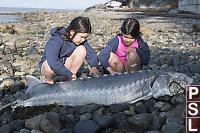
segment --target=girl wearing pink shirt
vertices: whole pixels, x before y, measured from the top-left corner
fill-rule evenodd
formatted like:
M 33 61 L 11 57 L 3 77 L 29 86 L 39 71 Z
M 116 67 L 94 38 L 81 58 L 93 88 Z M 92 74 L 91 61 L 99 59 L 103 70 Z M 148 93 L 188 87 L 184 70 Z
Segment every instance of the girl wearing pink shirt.
M 109 41 L 106 47 L 100 51 L 100 53 L 98 56 L 99 61 L 100 61 L 102 66 L 111 74 L 116 73 L 121 73 L 125 71 L 128 72 L 136 71 L 141 69 L 143 65 L 147 65 L 150 59 L 150 53 L 148 45 L 141 39 L 140 34 L 140 28 L 139 23 L 136 19 L 130 18 L 126 18 L 128 19 L 125 19 L 121 27 L 121 34 L 119 34 Z

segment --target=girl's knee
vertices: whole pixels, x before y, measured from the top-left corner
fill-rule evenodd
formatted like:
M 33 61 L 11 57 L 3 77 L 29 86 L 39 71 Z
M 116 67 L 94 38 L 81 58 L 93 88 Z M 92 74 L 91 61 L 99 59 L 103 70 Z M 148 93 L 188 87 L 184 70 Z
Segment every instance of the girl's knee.
M 140 63 L 140 58 L 138 54 L 136 53 L 138 52 L 132 52 L 128 54 L 126 58 L 126 62 L 134 63 L 138 63 L 136 64 Z
M 86 55 L 86 48 L 85 47 L 81 45 L 82 46 L 78 46 L 75 50 L 75 52 L 79 55 L 87 56 Z
M 116 63 L 120 62 L 119 58 L 113 53 L 111 51 L 110 55 L 109 62 L 114 64 L 118 64 Z
M 128 54 L 126 59 L 126 63 L 125 63 L 127 67 L 133 69 L 137 70 L 141 69 L 141 61 L 139 55 L 138 56 L 137 52 L 132 52 Z
M 47 62 L 48 61 L 44 61 L 41 68 L 41 73 L 44 75 L 48 74 L 53 75 L 55 74 L 54 71 L 53 72 Z
M 118 56 L 111 52 L 110 55 L 109 61 L 108 59 L 109 64 L 112 68 L 113 69 L 116 71 L 121 73 L 122 71 L 123 73 L 123 65 L 121 61 L 118 57 Z

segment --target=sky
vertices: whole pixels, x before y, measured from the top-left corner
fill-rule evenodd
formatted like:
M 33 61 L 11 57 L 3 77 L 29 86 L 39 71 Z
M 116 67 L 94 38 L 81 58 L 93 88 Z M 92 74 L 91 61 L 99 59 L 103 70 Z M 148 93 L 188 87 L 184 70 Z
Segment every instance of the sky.
M 0 0 L 0 7 L 15 7 L 32 8 L 41 8 L 58 9 L 76 9 L 80 10 L 85 9 L 88 7 L 92 6 L 96 4 L 103 4 L 109 1 L 110 0 Z

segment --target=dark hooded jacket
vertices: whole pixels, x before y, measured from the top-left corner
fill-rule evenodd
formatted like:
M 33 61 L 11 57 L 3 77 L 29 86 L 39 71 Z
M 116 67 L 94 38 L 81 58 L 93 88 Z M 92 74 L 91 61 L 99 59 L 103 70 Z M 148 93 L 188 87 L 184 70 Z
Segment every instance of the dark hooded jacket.
M 52 29 L 51 28 L 50 35 L 51 33 L 51 38 L 47 41 L 44 52 L 40 61 L 39 64 L 40 69 L 41 69 L 42 63 L 46 60 L 47 60 L 49 67 L 50 65 L 51 70 L 55 72 L 56 74 L 65 76 L 70 77 L 72 76 L 72 72 L 65 67 L 64 64 L 67 58 L 68 57 L 72 54 L 75 49 L 76 49 L 77 45 L 70 41 L 64 41 L 59 35 L 59 34 L 63 34 L 63 35 L 67 34 L 65 30 L 60 28 L 61 27 L 56 27 Z M 93 48 L 88 44 L 87 40 L 81 44 L 79 45 L 83 45 L 86 49 L 86 59 L 90 67 L 97 67 L 98 65 L 98 59 L 96 54 Z

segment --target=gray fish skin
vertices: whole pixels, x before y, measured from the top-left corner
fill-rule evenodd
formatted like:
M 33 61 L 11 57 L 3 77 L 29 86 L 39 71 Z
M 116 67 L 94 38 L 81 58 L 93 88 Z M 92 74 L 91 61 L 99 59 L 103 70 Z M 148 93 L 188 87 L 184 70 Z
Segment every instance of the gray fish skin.
M 52 85 L 44 82 L 32 76 L 28 76 L 28 80 L 29 86 L 27 89 L 26 95 L 29 96 L 29 99 L 22 101 L 18 102 L 13 108 L 20 106 L 39 106 L 53 104 L 55 103 L 59 105 L 68 105 L 73 106 L 90 104 L 95 103 L 95 104 L 108 105 L 122 103 L 132 103 L 153 97 L 155 98 L 166 95 L 172 96 L 185 91 L 186 85 L 190 84 L 194 81 L 185 74 L 167 71 L 159 70 L 142 70 L 132 73 L 127 73 L 111 75 L 104 75 L 97 77 L 93 78 L 79 79 L 73 81 L 61 82 Z

